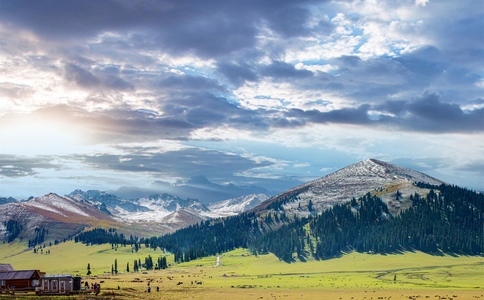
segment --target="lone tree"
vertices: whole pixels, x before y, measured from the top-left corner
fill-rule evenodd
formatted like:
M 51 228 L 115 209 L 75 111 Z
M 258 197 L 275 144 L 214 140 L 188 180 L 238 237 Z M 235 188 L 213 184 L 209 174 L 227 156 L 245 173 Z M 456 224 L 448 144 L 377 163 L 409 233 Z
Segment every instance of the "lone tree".
M 134 265 L 133 266 L 134 270 L 132 271 L 137 272 L 139 271 L 138 261 L 136 260 L 134 260 Z
M 85 275 L 91 275 L 91 270 L 90 263 L 88 263 L 87 268 L 87 274 Z
M 130 272 L 129 263 L 130 262 L 127 262 L 126 271 L 128 274 Z

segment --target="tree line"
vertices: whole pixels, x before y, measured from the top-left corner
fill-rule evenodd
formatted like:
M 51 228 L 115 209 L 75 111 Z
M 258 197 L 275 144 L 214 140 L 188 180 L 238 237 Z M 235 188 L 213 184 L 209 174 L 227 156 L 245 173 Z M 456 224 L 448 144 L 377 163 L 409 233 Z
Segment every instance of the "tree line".
M 281 260 L 290 262 L 296 259 L 304 260 L 310 256 L 319 259 L 326 259 L 340 256 L 346 252 L 353 251 L 368 253 L 393 253 L 416 250 L 436 254 L 441 252 L 468 255 L 481 255 L 484 251 L 483 231 L 484 207 L 484 195 L 460 187 L 448 185 L 434 186 L 417 182 L 418 187 L 430 189 L 428 195 L 422 196 L 417 193 L 410 196 L 411 207 L 396 215 L 391 214 L 386 204 L 380 198 L 368 193 L 362 197 L 337 205 L 316 215 L 312 214 L 307 217 L 287 216 L 280 204 L 291 201 L 296 201 L 295 195 L 287 195 L 270 206 L 278 210 L 268 212 L 264 215 L 252 212 L 231 217 L 208 220 L 163 236 L 146 238 L 126 237 L 116 232 L 97 229 L 77 235 L 76 241 L 91 243 L 143 244 L 154 249 L 159 248 L 172 253 L 176 262 L 184 262 L 229 251 L 239 247 L 247 248 L 254 254 L 274 253 Z

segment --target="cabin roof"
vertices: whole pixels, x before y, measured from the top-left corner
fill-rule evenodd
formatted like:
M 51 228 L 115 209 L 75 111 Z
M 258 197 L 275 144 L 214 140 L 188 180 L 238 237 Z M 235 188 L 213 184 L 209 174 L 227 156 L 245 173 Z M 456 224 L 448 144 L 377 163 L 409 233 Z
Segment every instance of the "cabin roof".
M 37 272 L 37 278 L 40 278 L 39 271 L 35 270 L 23 270 L 21 271 L 10 271 L 0 272 L 0 280 L 14 280 L 31 279 Z
M 72 278 L 74 277 L 70 274 L 47 274 L 43 276 L 42 279 L 49 279 L 66 278 Z
M 11 264 L 0 264 L 0 272 L 10 271 L 14 271 L 14 269 Z

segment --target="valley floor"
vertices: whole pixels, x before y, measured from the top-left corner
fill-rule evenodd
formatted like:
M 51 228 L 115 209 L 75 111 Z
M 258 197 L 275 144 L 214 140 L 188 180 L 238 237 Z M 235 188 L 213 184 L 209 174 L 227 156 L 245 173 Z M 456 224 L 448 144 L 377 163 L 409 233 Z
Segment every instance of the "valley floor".
M 142 271 L 138 273 L 126 272 L 127 263 L 132 267 L 134 259 L 143 261 L 149 255 L 155 260 L 164 253 L 143 247 L 137 254 L 128 247 L 113 248 L 109 245 L 87 246 L 70 242 L 61 244 L 47 248 L 50 254 L 36 254 L 17 244 L 7 245 L 0 245 L 0 263 L 10 263 L 16 269 L 39 269 L 50 274 L 61 273 L 80 274 L 90 283 L 103 281 L 100 296 L 88 295 L 71 296 L 71 299 L 226 299 L 234 300 L 243 299 L 345 299 L 349 300 L 392 299 L 484 299 L 484 258 L 480 256 L 433 256 L 418 252 L 390 255 L 374 255 L 351 253 L 340 258 L 322 261 L 299 262 L 288 264 L 280 261 L 273 255 L 252 256 L 243 248 L 215 257 L 209 257 L 186 263 L 174 265 L 165 270 Z M 120 274 L 112 275 L 110 271 L 116 258 Z M 92 276 L 85 276 L 87 263 L 91 265 Z M 35 298 L 17 293 L 15 299 Z M 151 292 L 147 292 L 149 285 Z

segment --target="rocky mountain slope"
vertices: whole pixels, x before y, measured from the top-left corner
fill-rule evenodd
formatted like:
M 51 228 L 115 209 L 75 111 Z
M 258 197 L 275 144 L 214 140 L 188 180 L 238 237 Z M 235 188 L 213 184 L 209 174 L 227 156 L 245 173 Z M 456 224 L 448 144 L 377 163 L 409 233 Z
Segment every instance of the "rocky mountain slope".
M 420 172 L 374 159 L 368 159 L 351 165 L 313 181 L 301 185 L 275 196 L 252 210 L 258 211 L 270 208 L 275 209 L 282 209 L 286 211 L 301 214 L 307 214 L 313 212 L 321 211 L 341 202 L 349 201 L 353 198 L 357 198 L 362 196 L 369 192 L 377 195 L 382 198 L 393 211 L 396 212 L 405 207 L 405 201 L 412 193 L 420 191 L 423 195 L 426 192 L 414 185 L 415 182 L 423 182 L 435 185 L 440 185 L 444 182 Z
M 4 224 L 10 220 L 16 220 L 22 227 L 22 231 L 19 237 L 29 239 L 35 236 L 35 229 L 43 227 L 49 230 L 49 236 L 51 240 L 67 238 L 69 236 L 73 235 L 87 227 L 94 226 L 102 222 L 108 224 L 113 222 L 112 218 L 108 215 L 89 203 L 51 193 L 40 197 L 33 198 L 24 202 L 11 202 L 0 206 L 0 224 Z M 0 237 L 9 235 L 5 228 L 0 228 Z
M 269 196 L 265 194 L 253 194 L 226 200 L 221 201 L 209 204 L 208 206 L 209 210 L 219 216 L 229 216 L 236 215 L 243 212 L 251 209 L 261 204 L 269 198 Z

